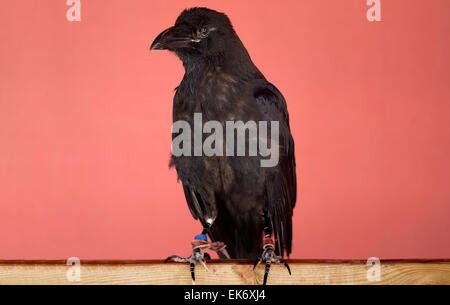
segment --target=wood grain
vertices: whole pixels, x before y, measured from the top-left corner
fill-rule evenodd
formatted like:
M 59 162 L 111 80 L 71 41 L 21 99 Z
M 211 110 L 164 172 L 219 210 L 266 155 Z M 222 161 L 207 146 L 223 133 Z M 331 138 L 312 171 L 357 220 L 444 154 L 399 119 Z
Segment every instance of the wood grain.
M 164 264 L 160 261 L 81 261 L 81 282 L 71 282 L 67 280 L 66 274 L 71 266 L 67 266 L 65 261 L 60 261 L 0 261 L 0 284 L 49 284 L 53 285 L 74 284 L 143 284 L 190 285 L 191 281 L 188 264 L 169 263 Z M 279 265 L 273 265 L 267 284 L 285 284 L 290 285 L 313 284 L 429 284 L 450 284 L 450 260 L 433 260 L 429 261 L 411 260 L 381 261 L 380 281 L 371 282 L 367 278 L 367 273 L 370 268 L 365 261 L 310 261 L 293 260 L 288 261 L 292 271 L 291 277 L 285 268 Z M 208 272 L 201 266 L 196 267 L 196 284 L 209 284 L 214 285 L 233 284 L 261 284 L 264 268 L 261 264 L 253 271 L 251 261 L 227 261 L 213 260 L 208 263 Z

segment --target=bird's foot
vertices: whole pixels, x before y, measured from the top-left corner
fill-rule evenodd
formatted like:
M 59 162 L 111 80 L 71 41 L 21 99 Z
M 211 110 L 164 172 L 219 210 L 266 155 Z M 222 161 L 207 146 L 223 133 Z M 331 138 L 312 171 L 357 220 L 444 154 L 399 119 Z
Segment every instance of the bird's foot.
M 164 263 L 169 262 L 167 261 L 172 260 L 175 262 L 186 263 L 190 263 L 190 271 L 192 279 L 192 282 L 195 286 L 195 266 L 200 263 L 208 271 L 205 259 L 211 259 L 210 255 L 202 251 L 205 249 L 210 249 L 223 254 L 229 257 L 225 247 L 224 243 L 220 242 L 216 242 L 208 243 L 206 235 L 200 234 L 195 237 L 195 239 L 191 243 L 193 250 L 190 256 L 185 258 L 175 255 L 169 257 L 165 259 Z
M 264 242 L 263 251 L 262 255 L 261 256 L 255 263 L 253 269 L 255 269 L 258 264 L 264 262 L 266 263 L 265 270 L 263 284 L 264 285 L 266 285 L 268 276 L 270 271 L 271 264 L 274 263 L 283 264 L 287 269 L 289 273 L 289 275 L 291 275 L 291 271 L 289 265 L 284 261 L 283 261 L 281 256 L 277 256 L 274 251 L 274 243 L 272 239 L 270 238 L 266 238 Z
M 165 263 L 169 261 L 169 260 L 173 260 L 174 262 L 189 263 L 190 265 L 190 271 L 192 279 L 192 284 L 196 285 L 195 284 L 195 266 L 199 263 L 203 265 L 206 270 L 208 271 L 206 264 L 205 258 L 210 260 L 210 257 L 208 253 L 204 253 L 201 249 L 194 249 L 192 252 L 191 256 L 185 258 L 178 256 L 174 255 L 169 257 L 164 261 Z

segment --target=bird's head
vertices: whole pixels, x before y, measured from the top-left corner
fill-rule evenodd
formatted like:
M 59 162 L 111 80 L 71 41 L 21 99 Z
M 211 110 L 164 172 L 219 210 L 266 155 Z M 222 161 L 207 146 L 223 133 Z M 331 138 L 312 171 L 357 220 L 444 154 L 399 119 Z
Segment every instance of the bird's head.
M 156 37 L 149 50 L 169 50 L 175 52 L 184 62 L 196 58 L 202 58 L 228 52 L 228 50 L 242 50 L 246 55 L 247 53 L 241 42 L 235 32 L 229 19 L 225 14 L 206 8 L 192 8 L 183 11 L 177 19 L 175 25 L 165 30 Z

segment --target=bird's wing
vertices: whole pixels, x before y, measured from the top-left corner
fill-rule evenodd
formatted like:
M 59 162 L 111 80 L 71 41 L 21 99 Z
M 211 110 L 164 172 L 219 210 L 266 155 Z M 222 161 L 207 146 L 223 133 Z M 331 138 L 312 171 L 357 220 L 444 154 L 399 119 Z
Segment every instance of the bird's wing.
M 203 218 L 202 211 L 196 195 L 194 191 L 191 190 L 188 186 L 183 184 L 183 188 L 188 207 L 194 219 Z
M 296 168 L 294 150 L 294 142 L 290 131 L 289 122 L 289 117 L 285 100 L 282 95 L 276 87 L 266 82 L 262 85 L 256 86 L 254 97 L 263 116 L 267 121 L 279 121 L 279 161 L 278 165 L 272 168 L 267 168 L 267 177 L 265 186 L 267 199 L 267 211 L 271 221 L 273 233 L 275 238 L 277 253 L 283 256 L 285 250 L 288 256 L 292 248 L 292 219 L 293 211 L 296 201 L 297 184 L 296 177 Z
M 183 182 L 183 188 L 188 206 L 192 216 L 200 221 L 204 229 L 205 228 L 209 228 L 211 224 L 210 221 L 214 221 L 217 216 L 217 207 L 215 202 L 210 200 L 209 201 L 205 199 L 205 196 L 202 196 L 200 191 L 194 188 Z M 208 232 L 212 240 L 214 240 L 210 232 Z

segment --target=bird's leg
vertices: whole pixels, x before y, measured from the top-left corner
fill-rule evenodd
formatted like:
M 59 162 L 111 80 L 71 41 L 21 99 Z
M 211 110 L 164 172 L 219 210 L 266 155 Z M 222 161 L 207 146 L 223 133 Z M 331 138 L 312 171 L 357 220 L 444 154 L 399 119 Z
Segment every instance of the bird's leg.
M 269 226 L 264 228 L 264 233 L 263 252 L 261 256 L 255 263 L 253 269 L 255 269 L 258 264 L 262 262 L 265 263 L 265 271 L 264 276 L 263 285 L 266 285 L 268 276 L 270 271 L 271 264 L 276 263 L 283 264 L 287 269 L 291 276 L 291 271 L 289 266 L 286 262 L 282 260 L 282 257 L 275 254 L 275 246 L 274 241 L 272 238 L 272 234 L 271 230 Z
M 201 234 L 197 235 L 191 243 L 192 247 L 192 252 L 190 256 L 185 258 L 178 256 L 174 255 L 169 257 L 164 261 L 165 263 L 172 259 L 174 262 L 189 263 L 190 265 L 190 271 L 192 279 L 192 283 L 195 284 L 195 265 L 199 263 L 208 271 L 205 259 L 211 259 L 210 255 L 202 251 L 205 249 L 210 249 L 228 256 L 228 253 L 226 252 L 224 243 L 220 242 L 214 242 L 208 243 L 206 232 L 206 229 Z

